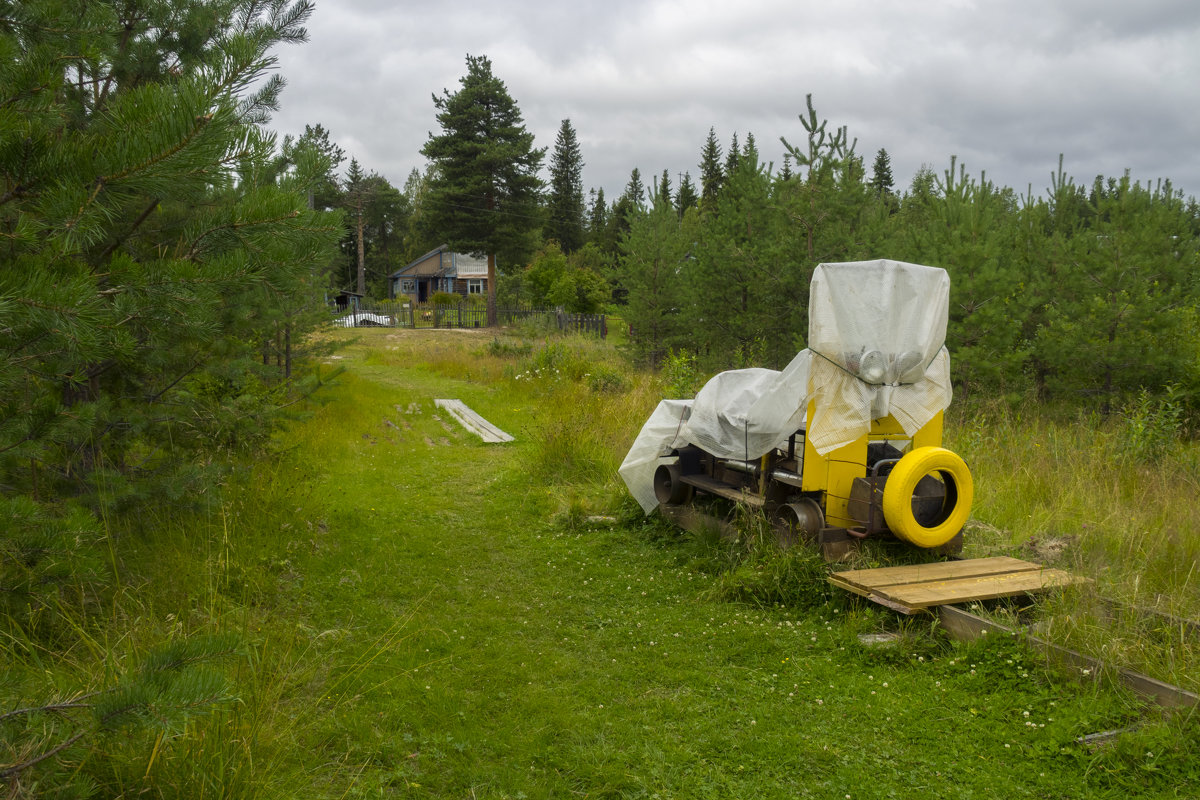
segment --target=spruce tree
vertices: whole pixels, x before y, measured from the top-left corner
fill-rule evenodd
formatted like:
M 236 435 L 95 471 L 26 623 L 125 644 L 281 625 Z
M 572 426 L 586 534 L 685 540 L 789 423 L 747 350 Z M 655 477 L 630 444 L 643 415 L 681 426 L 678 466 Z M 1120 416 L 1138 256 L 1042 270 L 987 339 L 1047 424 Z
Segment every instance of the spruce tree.
M 460 90 L 433 97 L 441 134 L 432 134 L 421 151 L 436 167 L 426 201 L 434 228 L 455 251 L 486 255 L 488 266 L 488 325 L 497 325 L 495 298 L 497 255 L 519 264 L 531 252 L 532 235 L 538 227 L 538 206 L 542 184 L 537 176 L 545 151 L 534 147 L 534 136 L 526 130 L 520 111 L 503 82 L 493 74 L 491 62 L 486 56 L 467 56 L 467 73 L 460 80 Z
M 584 165 L 575 131 L 569 119 L 563 119 L 550 161 L 550 188 L 548 202 L 549 217 L 545 233 L 547 239 L 558 242 L 563 252 L 569 254 L 584 244 L 584 207 L 582 183 L 582 169 Z
M 651 204 L 657 203 L 661 198 L 670 203 L 672 199 L 671 183 L 668 170 L 664 169 L 661 175 L 655 191 L 651 199 Z
M 742 150 L 741 160 L 749 162 L 756 167 L 759 163 L 759 154 L 754 135 L 752 132 L 747 134 L 747 138 Z
M 710 127 L 709 133 L 702 151 L 702 159 L 699 166 L 701 183 L 701 206 L 710 210 L 715 208 L 716 200 L 724 179 L 724 173 L 721 160 L 722 154 L 721 148 L 717 141 L 714 129 Z
M 890 163 L 890 157 L 886 150 L 881 148 L 878 152 L 873 163 L 871 185 L 879 198 L 890 197 L 894 195 L 894 183 Z
M 738 135 L 735 131 L 732 136 L 730 145 L 726 155 L 726 160 L 724 166 L 724 174 L 728 180 L 733 174 L 737 167 L 742 155 L 739 143 Z
M 640 174 L 640 170 L 635 166 L 631 172 L 629 181 L 625 187 L 624 197 L 628 199 L 634 208 L 640 209 L 645 207 L 645 189 Z
M 591 240 L 595 241 L 602 236 L 607 226 L 608 216 L 608 208 L 605 200 L 603 187 L 597 189 L 593 189 L 591 195 L 591 203 L 588 215 L 588 227 Z
M 791 157 L 789 153 L 785 153 L 783 157 L 783 162 L 782 167 L 778 175 L 779 180 L 782 182 L 787 182 L 794 176 L 791 167 Z
M 684 172 L 679 184 L 675 199 L 675 205 L 677 213 L 681 219 L 688 209 L 696 207 L 698 203 L 699 199 L 696 189 L 689 172 Z

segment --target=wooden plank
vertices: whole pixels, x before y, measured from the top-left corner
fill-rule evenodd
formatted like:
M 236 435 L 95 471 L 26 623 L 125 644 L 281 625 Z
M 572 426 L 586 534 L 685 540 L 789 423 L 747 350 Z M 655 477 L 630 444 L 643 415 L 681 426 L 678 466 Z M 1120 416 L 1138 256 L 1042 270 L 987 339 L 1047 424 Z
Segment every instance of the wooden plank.
M 485 443 L 499 443 L 513 441 L 513 437 L 496 427 L 465 405 L 461 400 L 453 399 L 435 399 L 435 405 L 445 410 L 459 422 L 467 430 L 479 436 Z
M 847 583 L 859 586 L 866 590 L 917 583 L 992 575 L 1041 569 L 1041 565 L 1010 557 L 993 557 L 977 559 L 970 559 L 839 572 L 833 574 Z
M 885 587 L 874 592 L 910 607 L 919 608 L 948 603 L 971 602 L 1025 594 L 1068 585 L 1086 580 L 1060 570 L 1045 569 L 932 582 Z
M 764 507 L 765 501 L 762 497 L 704 475 L 684 475 L 680 477 L 680 481 L 703 491 L 754 507 L 759 508 Z
M 1096 679 L 1106 670 L 1112 671 L 1102 661 L 1078 652 L 977 616 L 953 605 L 941 605 L 937 610 L 939 622 L 951 637 L 962 640 L 973 640 L 990 633 L 1021 636 L 1030 647 L 1041 654 L 1047 661 L 1070 667 L 1075 676 Z M 1177 708 L 1194 708 L 1200 705 L 1200 695 L 1129 669 L 1117 668 L 1114 673 L 1124 685 L 1136 694 L 1166 707 Z

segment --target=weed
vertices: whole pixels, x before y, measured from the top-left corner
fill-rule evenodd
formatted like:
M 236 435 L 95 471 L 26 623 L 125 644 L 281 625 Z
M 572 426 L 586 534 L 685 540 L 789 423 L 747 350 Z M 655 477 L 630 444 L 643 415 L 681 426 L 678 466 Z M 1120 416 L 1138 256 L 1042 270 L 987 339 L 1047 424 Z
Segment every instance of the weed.
M 522 341 L 514 341 L 507 337 L 502 342 L 498 335 L 492 339 L 487 348 L 488 355 L 499 358 L 518 358 L 528 356 L 532 351 L 533 347 L 531 343 Z
M 676 350 L 671 348 L 663 362 L 661 375 L 665 396 L 670 398 L 683 399 L 693 398 L 703 384 L 703 379 L 697 367 L 696 355 L 685 350 Z
M 1118 446 L 1123 455 L 1135 461 L 1154 463 L 1160 462 L 1177 449 L 1183 429 L 1184 411 L 1182 392 L 1177 383 L 1165 386 L 1165 392 L 1160 396 L 1153 395 L 1143 388 L 1132 401 L 1125 405 L 1120 414 L 1121 424 L 1119 429 Z

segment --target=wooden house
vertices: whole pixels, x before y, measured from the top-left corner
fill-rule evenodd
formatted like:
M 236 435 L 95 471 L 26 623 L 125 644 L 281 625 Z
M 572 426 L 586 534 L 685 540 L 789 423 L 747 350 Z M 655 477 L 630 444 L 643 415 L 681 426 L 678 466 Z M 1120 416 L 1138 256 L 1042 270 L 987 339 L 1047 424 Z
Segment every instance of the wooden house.
M 417 259 L 389 276 L 389 294 L 392 299 L 407 298 L 417 302 L 427 302 L 435 292 L 457 293 L 465 297 L 471 294 L 487 294 L 487 258 L 480 258 L 451 251 L 447 245 L 442 245 Z

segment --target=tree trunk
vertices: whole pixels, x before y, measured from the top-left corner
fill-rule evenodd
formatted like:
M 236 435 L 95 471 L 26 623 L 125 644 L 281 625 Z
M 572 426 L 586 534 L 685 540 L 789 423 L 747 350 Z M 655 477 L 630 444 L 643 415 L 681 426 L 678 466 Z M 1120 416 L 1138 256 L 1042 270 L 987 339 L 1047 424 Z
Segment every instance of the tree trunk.
M 489 253 L 487 264 L 487 323 L 488 327 L 496 327 L 498 324 L 498 317 L 496 303 L 496 298 L 495 253 Z

